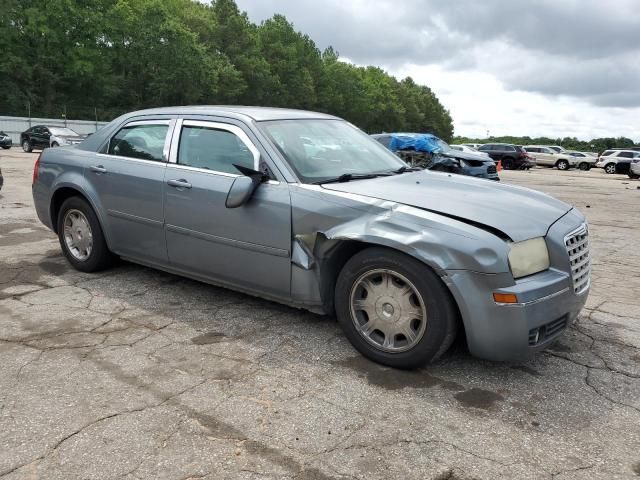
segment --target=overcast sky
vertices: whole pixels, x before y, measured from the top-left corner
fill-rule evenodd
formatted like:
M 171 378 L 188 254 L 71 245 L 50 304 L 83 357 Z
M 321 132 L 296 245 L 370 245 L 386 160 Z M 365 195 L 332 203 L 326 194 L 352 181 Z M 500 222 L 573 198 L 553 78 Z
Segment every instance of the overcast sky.
M 634 0 L 253 0 L 237 0 L 239 7 L 247 12 L 251 20 L 258 23 L 276 13 L 284 14 L 299 30 L 310 35 L 320 49 L 332 45 L 343 58 L 359 65 L 378 65 L 397 77 L 412 76 L 416 82 L 430 86 L 453 116 L 456 134 L 485 137 L 488 129 L 491 135 L 544 135 L 552 137 L 576 136 L 581 139 L 625 135 L 640 143 L 640 0 Z

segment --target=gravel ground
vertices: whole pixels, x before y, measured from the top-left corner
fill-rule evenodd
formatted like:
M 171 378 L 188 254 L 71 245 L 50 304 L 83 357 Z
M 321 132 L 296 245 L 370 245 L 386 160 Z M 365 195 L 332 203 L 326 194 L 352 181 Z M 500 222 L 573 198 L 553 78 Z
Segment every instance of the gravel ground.
M 31 202 L 30 181 L 35 156 L 14 149 L 0 152 L 5 185 L 0 194 L 0 475 L 4 479 L 173 479 L 216 478 L 381 479 L 513 479 L 637 478 L 640 474 L 640 251 L 637 247 L 640 236 L 640 182 L 599 170 L 559 172 L 551 169 L 502 173 L 503 182 L 536 188 L 578 206 L 588 217 L 591 227 L 594 267 L 592 293 L 580 319 L 551 349 L 522 364 L 491 363 L 472 358 L 461 344 L 430 368 L 410 372 L 391 370 L 362 359 L 344 338 L 334 320 L 124 262 L 100 275 L 72 271 L 62 256 L 55 236 L 38 222 Z

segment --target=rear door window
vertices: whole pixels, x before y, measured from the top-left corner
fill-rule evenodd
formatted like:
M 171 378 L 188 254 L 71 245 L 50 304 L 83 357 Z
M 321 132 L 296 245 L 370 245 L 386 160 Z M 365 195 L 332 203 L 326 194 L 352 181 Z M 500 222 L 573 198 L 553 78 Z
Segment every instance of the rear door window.
M 167 121 L 161 124 L 151 123 L 146 123 L 142 124 L 136 123 L 126 126 L 117 132 L 111 139 L 109 143 L 107 153 L 111 155 L 154 161 L 163 161 L 163 151 L 169 126 Z
M 633 158 L 634 154 L 631 152 L 619 152 L 618 155 L 618 157 L 627 158 Z

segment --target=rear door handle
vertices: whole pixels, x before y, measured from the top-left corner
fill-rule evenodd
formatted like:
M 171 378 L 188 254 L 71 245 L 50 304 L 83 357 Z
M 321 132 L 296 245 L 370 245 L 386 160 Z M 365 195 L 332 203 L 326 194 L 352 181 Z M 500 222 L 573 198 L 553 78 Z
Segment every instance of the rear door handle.
M 169 186 L 177 188 L 184 188 L 188 189 L 192 188 L 192 185 L 184 179 L 179 179 L 175 180 L 170 180 L 167 182 Z
M 97 165 L 99 166 L 90 166 L 90 170 L 96 173 L 107 173 L 107 169 L 101 165 Z

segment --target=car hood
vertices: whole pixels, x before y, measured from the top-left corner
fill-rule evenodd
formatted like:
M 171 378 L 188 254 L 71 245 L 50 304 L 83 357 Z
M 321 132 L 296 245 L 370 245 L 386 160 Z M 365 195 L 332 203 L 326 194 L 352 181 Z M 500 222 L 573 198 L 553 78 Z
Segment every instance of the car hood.
M 430 211 L 471 223 L 483 225 L 502 232 L 514 241 L 520 241 L 545 235 L 552 224 L 570 210 L 571 206 L 545 194 L 525 188 L 499 184 L 469 177 L 437 172 L 422 171 L 378 178 L 323 185 L 323 189 L 361 195 L 399 203 Z
M 453 149 L 445 152 L 439 152 L 440 155 L 446 156 L 451 158 L 455 158 L 465 160 L 496 163 L 487 155 L 478 153 L 459 151 Z

